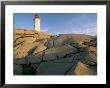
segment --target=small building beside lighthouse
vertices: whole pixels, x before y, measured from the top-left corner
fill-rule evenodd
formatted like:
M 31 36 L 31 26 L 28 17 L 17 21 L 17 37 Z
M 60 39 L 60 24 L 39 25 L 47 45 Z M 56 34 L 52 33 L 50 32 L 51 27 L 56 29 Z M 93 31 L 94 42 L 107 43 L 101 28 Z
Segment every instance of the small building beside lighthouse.
M 34 20 L 34 31 L 40 31 L 40 17 L 37 15 L 35 15 Z

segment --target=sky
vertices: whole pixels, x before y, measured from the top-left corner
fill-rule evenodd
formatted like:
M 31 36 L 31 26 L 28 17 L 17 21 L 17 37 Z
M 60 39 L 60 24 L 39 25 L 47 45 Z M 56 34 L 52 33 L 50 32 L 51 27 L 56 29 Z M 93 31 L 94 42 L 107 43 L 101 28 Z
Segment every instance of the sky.
M 13 24 L 14 28 L 19 28 L 23 29 L 32 30 L 34 29 L 34 23 L 33 18 L 34 20 L 34 15 L 38 15 L 40 18 L 40 30 L 44 32 L 48 32 L 54 34 L 64 34 L 68 33 L 81 34 L 93 35 L 97 35 L 97 14 L 95 13 L 14 13 L 13 18 L 14 16 L 14 22 Z

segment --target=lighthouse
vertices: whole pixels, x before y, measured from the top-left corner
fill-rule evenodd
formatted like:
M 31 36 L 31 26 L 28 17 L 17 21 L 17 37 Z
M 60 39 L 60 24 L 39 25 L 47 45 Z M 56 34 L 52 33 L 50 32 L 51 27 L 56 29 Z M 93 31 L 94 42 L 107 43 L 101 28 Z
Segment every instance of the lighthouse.
M 37 15 L 35 15 L 34 20 L 34 31 L 40 31 L 40 17 Z

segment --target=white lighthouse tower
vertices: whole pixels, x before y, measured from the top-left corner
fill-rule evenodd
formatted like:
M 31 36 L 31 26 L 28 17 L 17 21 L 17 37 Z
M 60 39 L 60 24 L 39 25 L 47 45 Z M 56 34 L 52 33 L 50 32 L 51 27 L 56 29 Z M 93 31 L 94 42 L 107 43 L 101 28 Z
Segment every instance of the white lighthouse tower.
M 40 19 L 38 15 L 35 15 L 34 20 L 34 30 L 36 31 L 40 31 Z

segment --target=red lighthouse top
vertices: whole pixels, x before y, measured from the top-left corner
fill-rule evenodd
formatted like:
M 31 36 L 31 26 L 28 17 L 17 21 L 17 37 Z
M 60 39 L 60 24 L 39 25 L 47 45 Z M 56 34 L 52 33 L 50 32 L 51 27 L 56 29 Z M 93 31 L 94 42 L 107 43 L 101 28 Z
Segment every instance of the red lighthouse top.
M 35 15 L 35 18 L 39 18 L 39 16 L 37 15 Z

